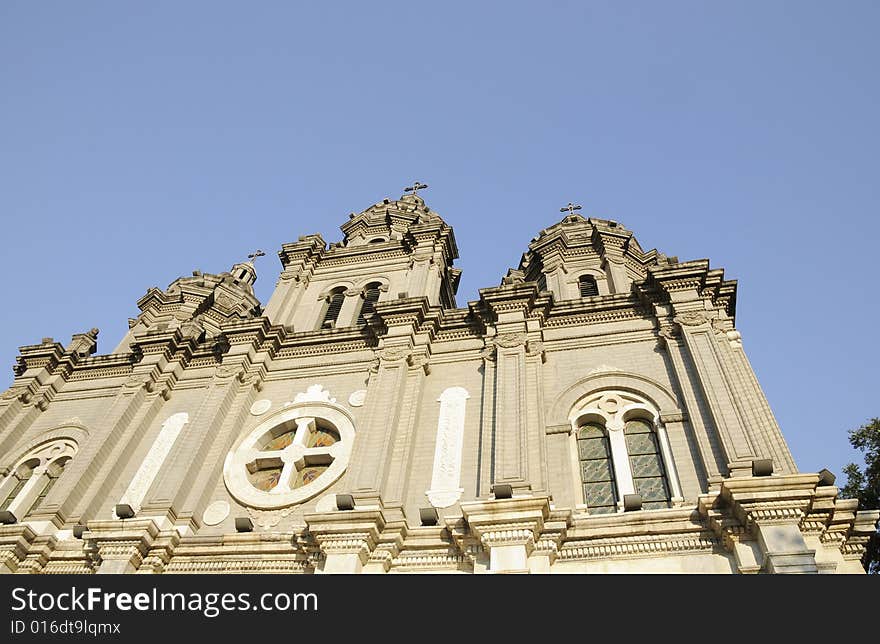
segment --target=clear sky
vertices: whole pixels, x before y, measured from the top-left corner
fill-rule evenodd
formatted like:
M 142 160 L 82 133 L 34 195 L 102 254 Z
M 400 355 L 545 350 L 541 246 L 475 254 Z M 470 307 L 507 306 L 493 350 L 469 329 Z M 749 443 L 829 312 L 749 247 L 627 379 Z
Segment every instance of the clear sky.
M 3 312 L 0 321 L 0 388 L 10 385 L 17 346 L 99 327 L 99 352 L 111 352 L 138 311 L 135 302 L 152 285 L 162 287 L 193 270 L 222 272 L 257 248 L 265 249 L 255 290 L 265 305 L 279 273 L 279 245 L 313 231 L 334 242 L 347 215 L 386 197 L 396 198 L 414 178 L 430 184 L 423 197 L 455 228 L 464 272 L 457 303 L 476 299 L 478 288 L 497 285 L 539 230 L 561 219 L 559 208 L 570 200 L 583 204 L 583 215 L 616 219 L 635 232 L 641 244 L 684 260 L 706 258 L 739 282 L 737 321 L 745 347 L 801 470 L 836 472 L 860 455 L 847 444 L 846 431 L 878 415 L 878 198 L 880 2 L 411 2 L 5 2 L 0 3 L 0 198 Z

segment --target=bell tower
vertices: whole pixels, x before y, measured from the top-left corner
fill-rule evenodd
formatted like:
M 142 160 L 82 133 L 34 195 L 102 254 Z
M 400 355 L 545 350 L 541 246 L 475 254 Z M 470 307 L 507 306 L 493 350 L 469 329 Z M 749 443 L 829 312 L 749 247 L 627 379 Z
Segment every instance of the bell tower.
M 403 298 L 426 297 L 430 305 L 447 309 L 456 308 L 455 296 L 461 273 L 453 264 L 458 252 L 452 228 L 435 212 L 430 209 L 417 191 L 428 186 L 416 182 L 397 200 L 383 199 L 358 214 L 352 212 L 341 228 L 343 240 L 328 245 L 319 234 L 301 236 L 297 242 L 284 244 L 279 254 L 283 267 L 277 286 L 266 308 L 266 315 L 272 323 L 292 327 L 295 332 L 360 326 L 368 321 L 376 303 Z

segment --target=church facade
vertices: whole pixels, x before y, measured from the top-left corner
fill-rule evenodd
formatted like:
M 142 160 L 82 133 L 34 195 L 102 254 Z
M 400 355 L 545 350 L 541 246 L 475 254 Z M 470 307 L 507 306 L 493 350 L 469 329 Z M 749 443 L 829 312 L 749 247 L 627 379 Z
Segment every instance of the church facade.
M 880 514 L 856 510 L 856 500 L 840 499 L 831 473 L 799 473 L 744 351 L 735 323 L 736 284 L 705 260 L 685 261 L 641 248 L 633 233 L 615 221 L 581 217 L 571 205 L 564 217 L 532 239 L 518 267 L 464 306 L 457 305 L 457 245 L 452 228 L 414 190 L 397 200 L 384 199 L 344 222 L 341 241 L 328 244 L 317 234 L 281 246 L 281 276 L 265 308 L 253 294 L 256 271 L 251 260 L 220 274 L 195 273 L 144 295 L 126 336 L 111 354 L 97 352 L 97 329 L 75 335 L 66 346 L 51 339 L 20 348 L 13 384 L 0 398 L 0 570 L 11 573 L 593 573 L 626 572 L 729 573 L 862 573 L 860 560 Z

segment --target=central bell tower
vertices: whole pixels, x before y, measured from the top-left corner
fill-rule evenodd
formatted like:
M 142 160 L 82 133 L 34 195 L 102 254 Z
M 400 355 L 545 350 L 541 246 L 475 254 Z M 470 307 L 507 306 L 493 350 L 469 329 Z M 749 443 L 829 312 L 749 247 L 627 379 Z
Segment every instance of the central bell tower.
M 320 234 L 301 236 L 297 242 L 284 244 L 278 254 L 284 269 L 264 313 L 271 322 L 299 332 L 364 325 L 372 314 L 375 303 L 402 298 L 426 297 L 430 305 L 448 309 L 456 308 L 455 296 L 461 273 L 453 264 L 458 252 L 452 228 L 416 194 L 406 194 L 397 200 L 384 199 L 358 214 L 352 213 L 342 226 L 343 240 L 327 245 Z

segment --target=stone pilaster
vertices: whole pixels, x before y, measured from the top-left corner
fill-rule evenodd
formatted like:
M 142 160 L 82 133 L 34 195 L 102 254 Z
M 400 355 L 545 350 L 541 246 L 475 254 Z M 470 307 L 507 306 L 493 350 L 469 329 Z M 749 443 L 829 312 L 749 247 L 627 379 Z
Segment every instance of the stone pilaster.
M 152 544 L 159 533 L 159 526 L 151 519 L 136 519 L 126 520 L 90 521 L 83 536 L 85 546 L 95 563 L 97 574 L 111 574 L 134 573 L 139 569 Z
M 734 328 L 732 319 L 713 320 L 713 327 L 716 337 L 716 344 L 721 366 L 734 393 L 734 400 L 739 404 L 746 427 L 753 444 L 760 445 L 760 453 L 762 457 L 772 457 L 774 464 L 774 471 L 779 474 L 796 473 L 797 469 L 779 426 L 745 353 L 741 333 Z
M 759 453 L 745 426 L 740 405 L 735 396 L 725 375 L 711 323 L 711 319 L 707 313 L 700 311 L 687 311 L 676 315 L 675 322 L 679 324 L 683 340 L 698 376 L 704 399 L 707 403 L 715 425 L 719 432 L 728 460 L 728 469 L 731 476 L 746 476 L 750 474 L 751 462 Z
M 375 374 L 369 380 L 367 398 L 370 402 L 369 415 L 356 443 L 352 461 L 358 469 L 351 477 L 355 482 L 355 489 L 364 492 L 380 493 L 390 503 L 402 500 L 405 473 L 410 455 L 410 447 L 423 380 L 429 369 L 430 351 L 425 333 L 420 330 L 428 311 L 427 299 L 423 297 L 378 303 L 376 307 L 376 316 L 386 328 L 377 353 L 379 363 Z
M 528 560 L 550 514 L 549 499 L 545 497 L 516 497 L 509 499 L 496 499 L 462 503 L 461 508 L 470 530 L 489 553 L 489 573 L 524 573 L 529 571 Z
M 487 334 L 485 355 L 495 361 L 493 367 L 483 378 L 495 377 L 491 387 L 494 391 L 494 411 L 489 417 L 494 419 L 494 451 L 487 455 L 493 464 L 494 483 L 507 483 L 518 489 L 545 489 L 544 455 L 545 451 L 540 393 L 540 366 L 545 358 L 540 329 L 544 308 L 548 303 L 538 297 L 537 287 L 532 283 L 524 283 L 514 270 L 500 287 L 480 290 L 480 294 L 487 310 L 485 314 L 487 324 L 491 324 Z
M 723 469 L 728 461 L 717 439 L 717 435 L 710 414 L 697 398 L 699 387 L 687 365 L 685 351 L 680 328 L 676 325 L 669 325 L 661 328 L 660 334 L 662 342 L 672 363 L 672 370 L 678 383 L 678 389 L 681 393 L 684 405 L 688 412 L 688 422 L 693 431 L 698 449 L 699 461 L 695 465 L 705 473 L 708 482 L 721 481 Z M 684 419 L 661 419 L 672 432 L 683 428 Z
M 324 253 L 326 246 L 324 239 L 318 234 L 301 236 L 297 242 L 284 244 L 278 254 L 284 268 L 266 308 L 265 315 L 274 324 L 294 327 L 294 320 L 314 269 Z M 307 306 L 307 314 L 312 315 L 314 306 Z M 307 324 L 299 320 L 300 326 Z

